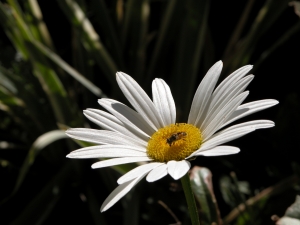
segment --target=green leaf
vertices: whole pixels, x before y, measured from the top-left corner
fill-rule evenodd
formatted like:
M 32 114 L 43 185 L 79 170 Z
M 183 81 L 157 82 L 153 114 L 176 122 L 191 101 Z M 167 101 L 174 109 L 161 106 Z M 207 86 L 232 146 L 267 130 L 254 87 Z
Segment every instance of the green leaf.
M 222 224 L 221 218 L 220 217 L 216 199 L 214 195 L 212 183 L 212 175 L 209 169 L 203 167 L 199 167 L 195 166 L 191 171 L 190 175 L 191 185 L 193 191 L 196 199 L 199 203 L 201 212 L 200 219 L 202 224 L 206 225 L 210 225 L 214 223 L 217 224 Z

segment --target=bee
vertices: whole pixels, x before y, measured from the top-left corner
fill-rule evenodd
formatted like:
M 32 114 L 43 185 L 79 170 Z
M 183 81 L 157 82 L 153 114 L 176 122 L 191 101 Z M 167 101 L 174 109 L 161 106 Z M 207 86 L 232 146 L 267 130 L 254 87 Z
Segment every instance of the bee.
M 172 134 L 168 139 L 167 137 L 167 142 L 169 145 L 170 146 L 176 141 L 184 138 L 187 134 L 186 132 L 180 132 Z

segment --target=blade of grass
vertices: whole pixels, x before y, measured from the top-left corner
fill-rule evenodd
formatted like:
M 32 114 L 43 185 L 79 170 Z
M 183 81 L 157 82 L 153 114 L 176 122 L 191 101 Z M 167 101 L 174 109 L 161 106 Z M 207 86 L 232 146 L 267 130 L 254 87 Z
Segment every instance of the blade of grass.
M 21 32 L 20 33 L 25 37 L 23 38 L 28 39 L 33 38 L 31 32 L 30 34 L 30 30 L 26 24 L 25 19 L 24 21 L 24 16 L 20 6 L 19 5 L 17 1 L 13 0 L 8 0 L 8 4 L 9 3 L 11 7 L 11 11 L 13 18 L 14 17 L 16 24 L 18 28 Z M 11 20 L 12 18 L 12 17 L 10 18 Z
M 175 99 L 176 103 L 179 103 L 179 108 L 183 108 L 188 109 L 193 95 L 195 83 L 200 62 L 203 50 L 203 44 L 205 39 L 206 33 L 207 22 L 208 12 L 210 2 L 207 0 L 196 1 L 188 0 L 190 1 L 185 1 L 186 15 L 183 19 L 183 24 L 180 31 L 177 48 L 176 57 L 173 69 L 172 86 L 177 90 L 182 90 L 175 92 Z M 188 110 L 183 113 L 184 118 L 188 115 Z
M 148 23 L 150 10 L 149 1 L 147 0 L 130 0 L 126 3 L 125 18 L 122 33 L 122 41 L 123 51 L 128 53 L 128 60 L 127 62 L 130 74 L 140 83 L 145 81 L 144 76 L 146 53 L 147 41 Z
M 37 33 L 39 34 L 41 42 L 51 49 L 54 49 L 53 43 L 52 42 L 51 37 L 48 30 L 46 25 L 43 20 L 43 16 L 37 0 L 27 0 L 26 2 L 27 10 L 25 11 L 30 12 L 30 13 L 33 18 L 33 27 L 39 31 Z
M 101 206 L 93 189 L 92 189 L 91 185 L 87 184 L 86 187 L 87 202 L 88 204 L 89 210 L 93 219 L 95 225 L 107 225 L 107 223 L 104 218 L 103 214 L 99 212 L 99 209 Z
M 33 66 L 34 68 L 33 72 L 37 78 L 38 78 L 44 90 L 48 96 L 50 102 L 52 106 L 52 109 L 58 122 L 65 123 L 69 123 L 70 119 L 72 118 L 72 114 L 67 113 L 70 106 L 69 102 L 68 102 L 66 97 L 66 93 L 63 86 L 62 85 L 61 81 L 57 78 L 56 74 L 53 70 L 46 66 L 38 62 L 33 62 Z
M 254 64 L 255 66 L 252 71 L 254 73 L 264 61 L 268 56 L 269 56 L 281 46 L 292 36 L 300 30 L 300 22 L 298 22 L 294 25 L 287 31 L 282 35 L 280 37 L 271 47 L 263 52 L 259 58 Z
M 202 71 L 208 71 L 212 65 L 216 62 L 215 44 L 214 44 L 211 32 L 211 29 L 208 27 L 207 27 L 205 40 L 205 44 L 203 47 L 203 52 L 202 54 L 206 56 L 204 58 L 203 56 L 202 65 Z
M 5 70 L 1 65 L 0 67 L 0 85 L 4 87 L 10 92 L 14 94 L 16 94 L 18 91 L 14 84 L 9 78 L 9 77 L 4 75 L 3 73 Z
M 21 185 L 25 178 L 27 173 L 31 166 L 34 162 L 36 157 L 39 153 L 42 150 L 46 147 L 54 142 L 64 138 L 67 138 L 66 133 L 60 130 L 54 130 L 46 133 L 37 138 L 35 142 L 32 145 L 20 169 L 20 173 L 19 174 L 14 188 L 11 195 L 14 195 Z
M 82 39 L 84 45 L 87 51 L 94 55 L 96 61 L 99 66 L 102 70 L 115 89 L 116 84 L 115 79 L 115 73 L 118 71 L 117 66 L 112 58 L 102 43 L 99 36 L 94 29 L 90 21 L 76 2 L 72 0 L 58 0 L 59 5 L 66 15 L 66 16 L 76 29 L 78 29 Z
M 138 190 L 138 187 L 137 187 L 133 189 L 134 190 L 127 195 L 126 195 L 123 201 L 124 203 L 124 211 L 123 216 L 124 218 L 123 225 L 138 225 L 139 223 L 140 206 L 141 190 Z
M 87 79 L 81 74 L 65 62 L 62 58 L 42 44 L 37 42 L 32 42 L 33 46 L 31 47 L 36 47 L 39 51 L 50 59 L 74 78 L 75 79 L 88 89 L 90 91 L 97 96 L 102 98 L 107 96 L 102 92 L 102 90 L 96 86 L 90 81 Z
M 244 195 L 241 191 L 239 186 L 239 182 L 236 176 L 235 172 L 231 172 L 230 175 L 231 178 L 233 182 L 232 185 L 234 187 L 233 190 L 235 190 L 231 193 L 235 196 L 234 197 L 239 204 L 244 204 L 246 209 L 241 217 L 242 219 L 247 218 L 246 220 L 252 224 L 254 224 L 255 218 L 255 213 L 257 213 L 253 211 L 251 207 L 247 206 L 246 201 L 246 199 Z
M 238 21 L 238 23 L 235 28 L 232 34 L 228 44 L 225 50 L 222 58 L 225 59 L 226 59 L 232 50 L 233 46 L 237 43 L 240 38 L 242 32 L 246 23 L 252 8 L 255 1 L 256 0 L 248 0 L 243 12 L 242 11 L 241 17 Z
M 72 29 L 72 38 L 71 42 L 73 55 L 72 53 L 72 67 L 70 68 L 74 69 L 78 72 L 83 75 L 86 80 L 91 81 L 95 80 L 97 76 L 95 73 L 95 62 L 91 54 L 86 51 L 80 39 L 80 36 L 77 29 L 73 28 Z M 91 97 L 90 92 L 88 91 L 81 91 L 83 92 L 78 95 L 82 96 L 83 102 L 86 104 L 82 107 L 94 105 L 95 101 L 95 99 Z M 83 85 L 79 83 L 74 86 L 69 87 L 70 91 L 71 91 L 75 89 L 83 89 L 79 86 Z M 103 92 L 101 93 L 103 94 L 98 97 L 102 97 L 106 96 Z M 101 90 L 96 85 L 97 89 Z
M 3 13 L 4 16 L 6 16 L 4 25 L 6 30 L 12 35 L 19 35 L 10 40 L 13 41 L 18 40 L 18 45 L 16 43 L 15 46 L 17 46 L 21 45 L 21 50 L 26 59 L 30 59 L 34 69 L 34 74 L 36 75 L 49 99 L 53 110 L 56 116 L 57 120 L 63 123 L 72 119 L 72 111 L 69 110 L 73 108 L 71 108 L 67 98 L 66 92 L 60 80 L 55 72 L 48 63 L 44 56 L 38 52 L 31 48 L 30 43 L 36 41 L 33 36 L 30 32 L 30 30 L 23 19 L 23 16 L 18 5 L 14 0 L 10 0 L 11 8 L 8 9 L 12 12 L 10 13 Z M 18 28 L 18 32 L 14 32 L 11 28 L 13 27 L 13 29 Z M 2 6 L 1 8 L 5 10 Z
M 127 1 L 125 6 L 124 21 L 122 25 L 122 32 L 121 39 L 122 47 L 125 47 L 125 43 L 126 43 L 129 31 L 129 29 L 131 21 L 131 16 L 134 9 L 134 4 L 135 0 L 131 0 Z
M 146 40 L 147 40 L 148 27 L 150 10 L 149 0 L 143 0 L 141 4 L 140 15 L 140 21 L 134 21 L 139 23 L 134 26 L 134 29 L 131 34 L 132 36 L 131 35 L 132 41 L 136 36 L 137 38 L 137 42 L 133 42 L 133 49 L 137 49 L 135 51 L 135 57 L 134 64 L 133 68 L 135 68 L 134 74 L 136 74 L 137 81 L 138 80 L 143 81 L 145 78 L 145 73 L 144 75 L 146 63 L 146 49 L 148 44 Z
M 124 7 L 123 9 L 124 1 L 122 0 L 116 0 L 115 7 L 116 13 L 116 17 L 118 25 L 120 25 L 123 19 L 124 15 Z
M 22 56 L 25 60 L 28 59 L 28 54 L 26 49 L 24 45 L 23 44 L 23 34 L 21 30 L 19 28 L 16 23 L 16 19 L 13 16 L 13 9 L 9 6 L 0 2 L 0 19 L 2 27 L 3 27 L 6 34 L 11 41 L 15 47 L 17 49 L 18 49 Z
M 27 174 L 27 173 L 34 162 L 36 157 L 39 153 L 39 152 L 52 143 L 63 138 L 67 138 L 67 137 L 63 131 L 59 130 L 55 130 L 46 133 L 37 138 L 35 142 L 32 145 L 20 169 L 20 171 L 15 184 L 14 188 L 8 197 L 7 197 L 0 202 L 0 204 L 3 204 L 12 198 L 19 189 L 23 182 Z
M 236 51 L 233 51 L 233 54 L 229 56 L 226 60 L 225 65 L 229 65 L 228 61 L 230 63 L 229 70 L 232 71 L 242 65 L 247 64 L 253 52 L 258 41 L 268 30 L 279 17 L 282 13 L 288 6 L 288 0 L 278 1 L 268 0 L 260 10 L 251 27 L 248 33 L 238 46 L 236 46 Z
M 45 104 L 42 103 L 47 97 L 43 91 L 35 77 L 30 74 L 24 71 L 24 66 L 18 64 L 12 67 L 13 73 L 0 65 L 0 73 L 3 77 L 8 78 L 12 82 L 16 89 L 16 93 L 11 92 L 10 96 L 20 99 L 22 102 L 21 108 L 17 107 L 10 107 L 10 113 L 13 113 L 15 119 L 19 117 L 23 117 L 22 121 L 18 120 L 20 119 L 15 120 L 18 124 L 20 121 L 24 130 L 32 137 L 32 141 L 41 134 L 54 128 L 53 125 L 56 122 L 54 116 L 48 112 L 50 108 L 46 107 L 45 109 Z M 46 112 L 47 114 L 47 120 L 44 120 Z M 37 101 L 32 101 L 33 98 Z
M 0 86 L 0 101 L 1 103 L 6 105 L 7 107 L 12 106 L 17 106 L 22 107 L 24 106 L 24 102 L 20 99 L 14 96 L 8 91 L 4 88 Z
M 194 53 L 192 58 L 191 71 L 191 75 L 189 81 L 189 87 L 188 92 L 186 97 L 190 101 L 186 101 L 186 104 L 183 108 L 188 109 L 191 101 L 193 97 L 194 91 L 192 87 L 194 86 L 197 76 L 197 74 L 202 55 L 203 50 L 203 46 L 205 42 L 206 33 L 207 27 L 207 23 L 209 8 L 210 3 L 208 0 L 204 0 L 200 6 L 201 11 L 199 12 L 201 16 L 198 21 L 199 25 L 200 25 L 198 30 L 196 43 Z
M 111 47 L 111 53 L 112 57 L 116 60 L 116 64 L 119 65 L 120 69 L 124 69 L 124 65 L 123 58 L 122 59 L 123 54 L 119 36 L 118 37 L 117 32 L 116 27 L 115 27 L 111 17 L 109 15 L 109 11 L 104 0 L 92 0 L 92 5 L 95 9 L 95 16 L 98 22 L 101 27 L 101 30 L 103 30 L 106 32 L 102 35 L 106 37 L 106 42 L 108 47 Z M 97 13 L 97 12 L 101 12 L 102 13 Z
M 154 72 L 160 59 L 163 57 L 161 53 L 166 52 L 166 48 L 169 46 L 170 42 L 170 37 L 169 37 L 172 32 L 169 30 L 175 27 L 171 25 L 172 23 L 172 19 L 174 16 L 176 9 L 177 0 L 169 0 L 163 16 L 160 28 L 159 29 L 157 40 L 154 49 L 152 56 L 150 60 L 147 76 L 147 81 L 149 81 L 151 77 L 153 77 Z

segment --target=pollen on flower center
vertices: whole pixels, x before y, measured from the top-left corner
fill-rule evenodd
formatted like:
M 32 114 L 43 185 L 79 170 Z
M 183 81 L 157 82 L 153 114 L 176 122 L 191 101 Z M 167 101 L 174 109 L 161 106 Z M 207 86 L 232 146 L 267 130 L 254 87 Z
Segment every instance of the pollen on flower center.
M 177 124 L 172 124 L 168 126 L 161 128 L 153 134 L 148 142 L 147 151 L 148 156 L 158 162 L 167 162 L 172 160 L 179 161 L 183 160 L 195 151 L 199 149 L 202 142 L 202 136 L 200 130 L 193 125 L 184 123 L 175 123 Z

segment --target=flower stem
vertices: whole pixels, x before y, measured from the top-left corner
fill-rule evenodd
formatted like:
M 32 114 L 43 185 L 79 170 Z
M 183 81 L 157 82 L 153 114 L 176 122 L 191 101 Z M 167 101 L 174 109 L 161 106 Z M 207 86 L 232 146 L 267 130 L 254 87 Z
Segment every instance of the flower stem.
M 200 221 L 199 220 L 197 208 L 194 196 L 192 191 L 191 186 L 189 175 L 188 173 L 182 177 L 181 180 L 182 186 L 184 190 L 185 195 L 188 206 L 189 211 L 192 223 L 192 225 L 200 225 Z

